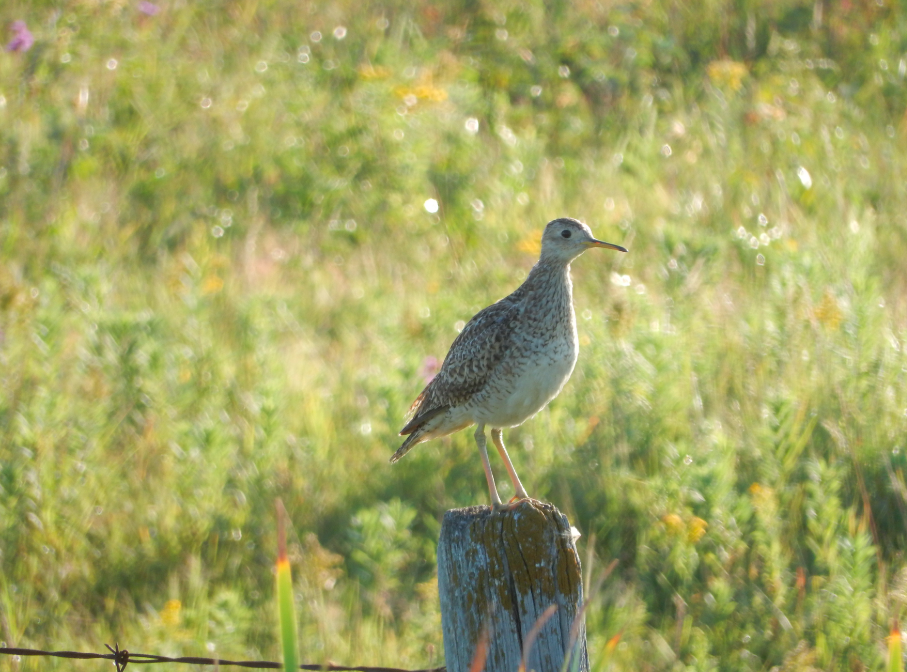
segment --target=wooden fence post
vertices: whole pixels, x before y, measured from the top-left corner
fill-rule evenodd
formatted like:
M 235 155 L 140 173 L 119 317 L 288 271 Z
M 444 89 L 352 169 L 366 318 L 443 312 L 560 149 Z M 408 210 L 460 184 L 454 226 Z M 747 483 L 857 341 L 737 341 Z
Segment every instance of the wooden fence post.
M 551 604 L 558 607 L 539 630 L 526 662 L 526 672 L 561 672 L 567 659 L 569 672 L 589 672 L 584 623 L 577 621 L 583 600 L 580 562 L 567 518 L 552 505 L 527 499 L 505 513 L 493 514 L 486 505 L 448 511 L 444 516 L 438 550 L 439 591 L 447 672 L 469 672 L 485 627 L 489 629 L 487 655 L 484 669 L 488 672 L 517 672 L 522 661 L 524 642 Z

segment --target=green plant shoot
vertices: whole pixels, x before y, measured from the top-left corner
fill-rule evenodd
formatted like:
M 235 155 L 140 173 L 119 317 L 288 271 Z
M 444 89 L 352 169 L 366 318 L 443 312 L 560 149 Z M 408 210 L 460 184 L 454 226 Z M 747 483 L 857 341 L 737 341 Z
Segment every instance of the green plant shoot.
M 898 621 L 896 618 L 892 624 L 888 639 L 888 672 L 903 672 L 904 668 L 903 663 L 901 634 Z
M 290 672 L 298 670 L 299 664 L 297 637 L 297 622 L 294 604 L 291 570 L 286 550 L 286 537 L 285 526 L 287 514 L 281 499 L 276 499 L 278 539 L 278 554 L 276 568 L 278 614 L 282 655 L 285 672 Z

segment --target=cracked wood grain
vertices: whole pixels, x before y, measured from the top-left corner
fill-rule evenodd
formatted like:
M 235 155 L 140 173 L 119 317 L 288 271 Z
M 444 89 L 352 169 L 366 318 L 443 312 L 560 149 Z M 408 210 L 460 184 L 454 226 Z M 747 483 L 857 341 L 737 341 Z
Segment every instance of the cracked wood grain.
M 438 572 L 446 664 L 449 672 L 468 672 L 484 627 L 491 629 L 485 671 L 490 672 L 517 672 L 521 662 L 524 640 L 550 604 L 557 605 L 557 611 L 542 627 L 529 654 L 526 671 L 561 672 L 565 660 L 571 661 L 569 669 L 588 672 L 585 627 L 579 628 L 579 637 L 571 647 L 571 628 L 581 609 L 583 599 L 580 563 L 567 518 L 552 505 L 527 499 L 509 511 L 492 515 L 490 508 L 480 506 L 448 511 L 444 516 L 438 550 Z

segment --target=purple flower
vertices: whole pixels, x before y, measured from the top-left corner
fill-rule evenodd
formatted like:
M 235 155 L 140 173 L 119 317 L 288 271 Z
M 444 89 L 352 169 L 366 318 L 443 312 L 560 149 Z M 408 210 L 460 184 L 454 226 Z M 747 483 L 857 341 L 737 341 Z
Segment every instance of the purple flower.
M 433 379 L 440 369 L 440 362 L 436 357 L 429 355 L 423 361 L 420 374 L 426 384 L 428 384 Z
M 6 46 L 6 51 L 13 52 L 24 52 L 30 49 L 34 43 L 34 38 L 32 34 L 28 29 L 24 21 L 18 20 L 12 23 L 11 29 L 13 33 L 13 38 Z
M 148 16 L 154 16 L 158 14 L 160 10 L 159 6 L 147 0 L 142 0 L 138 6 L 138 11 Z

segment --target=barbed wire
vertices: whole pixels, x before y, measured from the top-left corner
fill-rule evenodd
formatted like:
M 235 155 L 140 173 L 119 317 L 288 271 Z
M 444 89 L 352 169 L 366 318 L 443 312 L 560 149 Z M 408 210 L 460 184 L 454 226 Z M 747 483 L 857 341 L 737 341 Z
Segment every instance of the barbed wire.
M 100 659 L 113 661 L 118 672 L 123 672 L 129 663 L 138 664 L 176 663 L 203 665 L 232 666 L 260 669 L 283 669 L 283 663 L 271 661 L 234 661 L 216 658 L 190 657 L 170 657 L 151 654 L 133 653 L 125 649 L 119 649 L 118 643 L 113 646 L 105 645 L 111 653 L 98 653 L 67 651 L 48 651 L 26 648 L 0 647 L 0 654 L 16 656 L 39 656 L 75 659 Z M 446 672 L 446 667 L 427 668 L 418 670 L 410 670 L 398 668 L 369 666 L 343 666 L 327 663 L 325 664 L 303 664 L 298 667 L 302 670 L 332 672 Z

